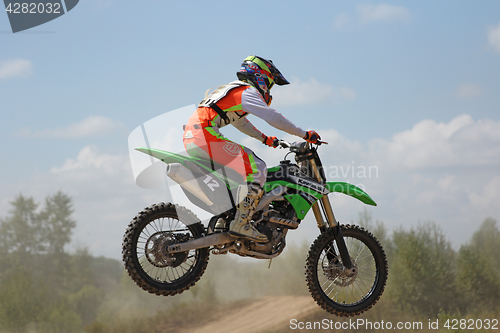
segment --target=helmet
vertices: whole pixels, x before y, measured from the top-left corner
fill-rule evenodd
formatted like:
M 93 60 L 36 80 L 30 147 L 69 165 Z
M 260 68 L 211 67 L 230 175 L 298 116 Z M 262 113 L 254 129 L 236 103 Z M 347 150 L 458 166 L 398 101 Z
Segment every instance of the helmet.
M 237 71 L 237 76 L 239 80 L 247 82 L 256 88 L 261 94 L 268 106 L 271 102 L 272 98 L 270 94 L 270 90 L 275 83 L 279 85 L 285 85 L 289 83 L 271 61 L 254 55 L 245 58 L 238 73 Z

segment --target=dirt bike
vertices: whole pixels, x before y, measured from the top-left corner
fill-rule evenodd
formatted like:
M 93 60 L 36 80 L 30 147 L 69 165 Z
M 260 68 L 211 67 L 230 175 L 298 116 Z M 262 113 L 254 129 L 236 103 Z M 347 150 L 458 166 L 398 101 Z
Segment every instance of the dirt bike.
M 216 255 L 231 253 L 261 259 L 272 259 L 281 254 L 285 247 L 287 231 L 297 229 L 309 210 L 313 211 L 320 233 L 311 246 L 306 261 L 306 279 L 310 293 L 319 306 L 331 313 L 340 316 L 351 316 L 360 314 L 373 306 L 379 299 L 385 288 L 388 270 L 385 252 L 376 238 L 365 229 L 354 225 L 340 225 L 336 220 L 328 197 L 328 193 L 337 192 L 351 196 L 366 204 L 377 206 L 368 194 L 354 185 L 343 182 L 327 182 L 318 153 L 319 146 L 305 142 L 291 143 L 280 140 L 275 143 L 289 151 L 282 162 L 277 166 L 269 168 L 263 195 L 252 218 L 254 227 L 268 237 L 267 243 L 258 243 L 242 237 L 236 237 L 228 233 L 230 223 L 233 219 L 236 211 L 238 187 L 243 183 L 241 176 L 234 171 L 212 161 L 191 157 L 151 148 L 135 148 L 141 152 L 148 154 L 166 163 L 166 174 L 180 185 L 183 191 L 192 203 L 213 215 L 206 226 L 187 208 L 169 203 L 156 204 L 143 210 L 130 222 L 123 239 L 122 253 L 126 269 L 131 278 L 143 289 L 154 294 L 167 296 L 179 294 L 193 286 L 201 277 L 207 266 L 209 253 Z M 295 164 L 286 159 L 289 153 L 295 153 Z

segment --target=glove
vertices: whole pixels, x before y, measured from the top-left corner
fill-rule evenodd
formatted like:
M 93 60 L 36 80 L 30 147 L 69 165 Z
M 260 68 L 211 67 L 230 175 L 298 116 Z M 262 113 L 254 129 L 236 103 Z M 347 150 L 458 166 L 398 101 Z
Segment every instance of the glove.
M 307 142 L 315 144 L 319 142 L 317 141 L 321 139 L 321 138 L 318 133 L 313 130 L 309 130 L 311 131 L 307 131 L 305 136 L 304 138 Z
M 273 136 L 265 136 L 263 143 L 271 147 L 276 148 L 278 145 L 278 141 L 277 137 Z

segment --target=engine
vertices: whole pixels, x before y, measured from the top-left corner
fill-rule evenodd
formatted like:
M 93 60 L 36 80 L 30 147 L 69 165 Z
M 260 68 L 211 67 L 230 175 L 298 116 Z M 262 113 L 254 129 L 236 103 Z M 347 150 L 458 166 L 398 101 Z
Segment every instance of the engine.
M 269 241 L 265 243 L 256 243 L 252 241 L 243 239 L 235 241 L 234 244 L 228 246 L 224 245 L 214 247 L 213 254 L 224 254 L 231 252 L 242 256 L 246 256 L 264 259 L 270 259 L 279 255 L 284 249 L 286 245 L 286 235 L 289 229 L 296 229 L 300 223 L 292 206 L 289 202 L 285 200 L 271 202 L 267 210 L 259 212 L 253 216 L 253 223 L 259 232 L 265 234 Z M 209 223 L 208 232 L 226 232 L 229 228 L 230 221 L 232 217 L 225 215 L 220 215 L 212 218 Z
M 289 229 L 296 229 L 300 223 L 296 218 L 296 214 L 291 204 L 287 201 L 279 201 L 272 203 L 267 211 L 261 214 L 260 218 L 256 218 L 256 227 L 258 231 L 266 235 L 270 241 L 264 244 L 252 243 L 248 246 L 250 250 L 269 255 L 277 255 L 282 252 L 286 245 L 286 235 Z

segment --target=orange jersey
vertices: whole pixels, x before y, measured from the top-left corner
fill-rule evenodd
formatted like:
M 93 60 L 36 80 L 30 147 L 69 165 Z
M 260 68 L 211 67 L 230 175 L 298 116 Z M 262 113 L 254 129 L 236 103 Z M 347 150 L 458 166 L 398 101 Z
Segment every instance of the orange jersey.
M 189 120 L 188 125 L 200 124 L 203 127 L 211 126 L 210 127 L 222 128 L 228 124 L 231 124 L 244 133 L 261 141 L 265 138 L 265 135 L 255 128 L 246 118 L 249 113 L 262 119 L 274 127 L 290 134 L 303 138 L 307 133 L 299 127 L 295 125 L 274 109 L 267 105 L 257 89 L 241 81 L 235 81 L 227 85 L 222 86 L 205 98 L 200 104 L 198 108 Z M 214 102 L 226 116 L 228 121 L 223 120 L 215 109 L 210 107 Z

